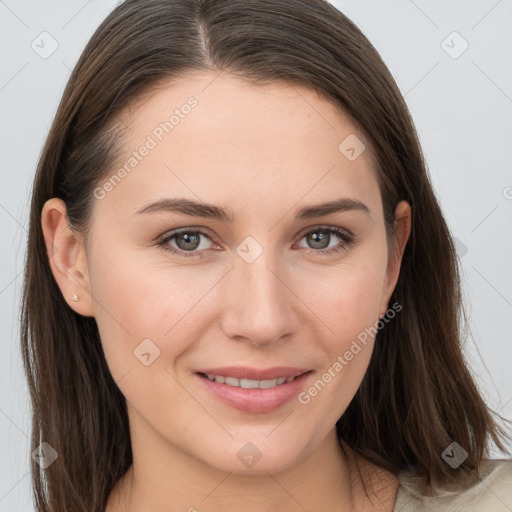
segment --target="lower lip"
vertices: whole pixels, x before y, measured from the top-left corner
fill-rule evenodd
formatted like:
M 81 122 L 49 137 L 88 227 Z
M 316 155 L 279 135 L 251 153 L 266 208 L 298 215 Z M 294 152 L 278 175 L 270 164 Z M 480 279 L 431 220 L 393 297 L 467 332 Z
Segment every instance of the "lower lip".
M 195 374 L 203 383 L 212 394 L 222 402 L 241 411 L 251 413 L 264 413 L 272 411 L 282 406 L 300 393 L 311 373 L 310 371 L 295 378 L 293 381 L 270 388 L 262 389 L 258 388 L 254 389 L 248 389 L 228 385 L 215 382 L 199 374 Z

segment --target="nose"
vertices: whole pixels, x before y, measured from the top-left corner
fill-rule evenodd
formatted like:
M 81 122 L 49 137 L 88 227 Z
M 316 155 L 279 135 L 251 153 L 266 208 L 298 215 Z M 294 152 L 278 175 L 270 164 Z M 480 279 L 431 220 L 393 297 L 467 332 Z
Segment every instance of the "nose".
M 253 262 L 249 263 L 240 257 L 236 257 L 232 269 L 223 284 L 222 296 L 227 297 L 222 313 L 222 328 L 226 336 L 240 341 L 244 340 L 256 346 L 265 346 L 278 342 L 284 337 L 293 333 L 298 325 L 297 313 L 294 307 L 294 293 L 289 287 L 283 268 L 270 255 L 270 251 L 265 251 Z

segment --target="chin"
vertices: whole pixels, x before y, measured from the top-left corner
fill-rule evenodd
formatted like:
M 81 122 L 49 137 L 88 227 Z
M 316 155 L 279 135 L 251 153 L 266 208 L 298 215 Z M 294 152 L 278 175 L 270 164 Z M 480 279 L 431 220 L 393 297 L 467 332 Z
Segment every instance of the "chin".
M 277 436 L 272 440 L 272 434 L 268 437 L 268 431 L 259 436 L 255 435 L 246 437 L 241 442 L 239 437 L 232 439 L 230 443 L 218 448 L 206 461 L 203 453 L 202 459 L 209 465 L 223 471 L 241 475 L 264 475 L 278 473 L 294 466 L 307 456 L 303 441 L 293 446 L 291 438 L 285 439 Z

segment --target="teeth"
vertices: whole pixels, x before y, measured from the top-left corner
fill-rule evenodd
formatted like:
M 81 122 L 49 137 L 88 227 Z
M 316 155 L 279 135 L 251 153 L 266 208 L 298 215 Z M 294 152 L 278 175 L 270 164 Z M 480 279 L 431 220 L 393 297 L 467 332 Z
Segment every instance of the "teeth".
M 240 384 L 239 379 L 231 377 L 226 377 L 225 380 L 225 384 L 227 384 L 233 386 L 239 386 Z
M 212 381 L 223 384 L 225 384 L 236 387 L 241 387 L 245 389 L 255 389 L 257 388 L 264 389 L 270 388 L 290 382 L 296 377 L 283 377 L 275 379 L 268 380 L 264 380 L 240 379 L 232 377 L 217 376 L 212 374 L 206 374 L 207 378 Z

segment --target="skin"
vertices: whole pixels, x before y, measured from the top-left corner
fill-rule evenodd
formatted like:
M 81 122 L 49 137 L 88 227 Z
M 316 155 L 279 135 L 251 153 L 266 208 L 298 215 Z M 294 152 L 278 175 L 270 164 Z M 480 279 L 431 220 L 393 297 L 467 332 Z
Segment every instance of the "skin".
M 92 231 L 87 239 L 72 233 L 65 223 L 66 205 L 56 197 L 45 203 L 41 219 L 53 274 L 69 306 L 78 313 L 96 318 L 109 369 L 127 400 L 134 464 L 109 497 L 107 512 L 164 510 L 207 511 L 393 510 L 398 482 L 395 476 L 340 448 L 334 429 L 357 390 L 369 365 L 374 338 L 305 406 L 294 399 L 268 414 L 242 412 L 218 401 L 206 389 L 195 373 L 200 368 L 243 364 L 259 368 L 286 365 L 314 370 L 304 388 L 311 386 L 348 349 L 360 333 L 377 322 L 390 306 L 389 298 L 397 282 L 403 251 L 410 233 L 411 207 L 404 201 L 396 209 L 396 250 L 388 252 L 381 198 L 371 161 L 370 145 L 341 112 L 309 89 L 278 83 L 257 87 L 228 74 L 197 73 L 166 83 L 125 110 L 121 117 L 128 127 L 118 168 L 142 145 L 150 133 L 193 95 L 199 103 L 133 170 L 102 199 L 94 199 Z M 203 201 L 229 209 L 236 219 L 231 223 L 170 212 L 135 214 L 138 209 L 165 197 Z M 157 237 L 180 228 L 202 228 L 209 233 L 193 251 L 204 251 L 204 257 L 184 257 L 157 246 Z M 304 220 L 294 219 L 297 208 L 342 197 L 356 198 L 368 206 L 371 216 L 356 209 Z M 341 227 L 356 235 L 357 242 L 332 255 L 312 254 L 311 249 L 327 250 L 305 235 L 320 227 Z M 350 133 L 366 143 L 366 150 L 351 162 L 337 148 Z M 134 356 L 134 350 L 148 337 L 159 348 L 161 354 L 147 367 Z M 264 251 L 250 264 L 235 250 L 250 235 Z M 263 456 L 253 467 L 245 467 L 236 455 L 250 441 Z M 183 254 L 189 246 L 176 239 L 167 244 Z M 330 235 L 329 248 L 345 244 L 335 233 Z M 362 482 L 375 488 L 366 497 Z

